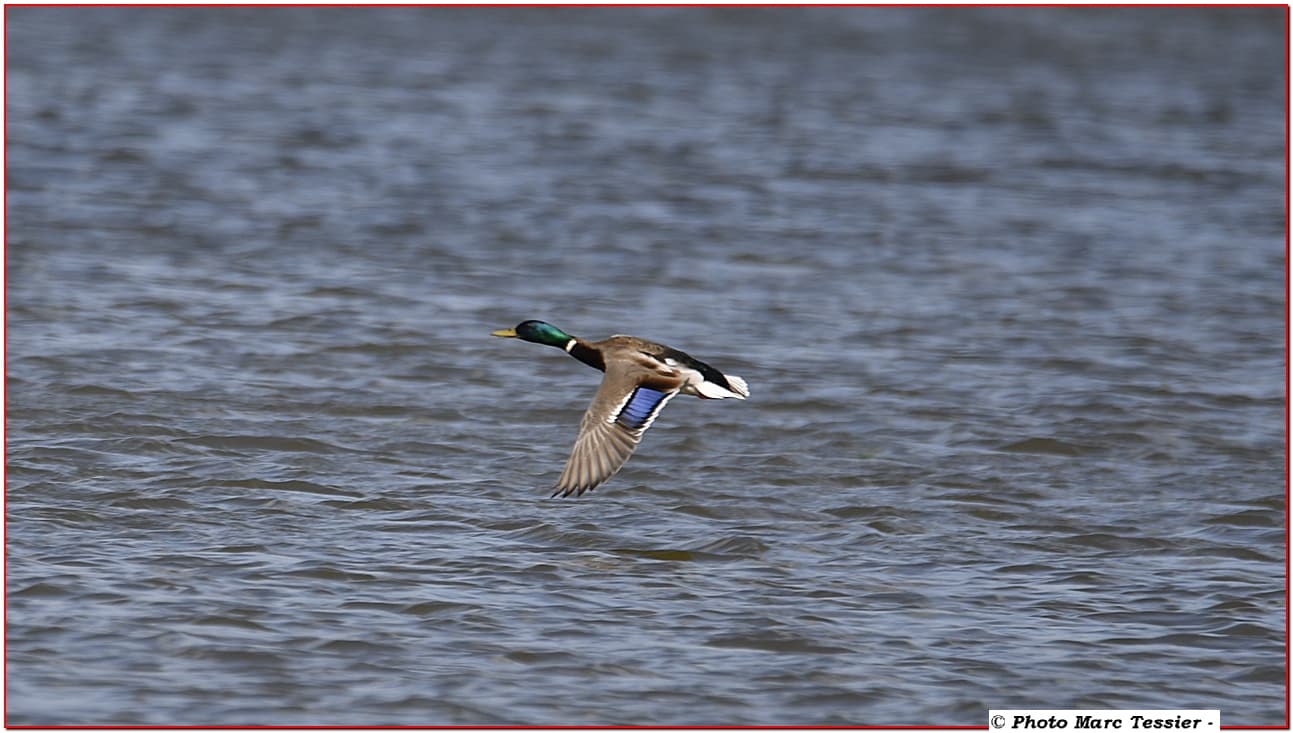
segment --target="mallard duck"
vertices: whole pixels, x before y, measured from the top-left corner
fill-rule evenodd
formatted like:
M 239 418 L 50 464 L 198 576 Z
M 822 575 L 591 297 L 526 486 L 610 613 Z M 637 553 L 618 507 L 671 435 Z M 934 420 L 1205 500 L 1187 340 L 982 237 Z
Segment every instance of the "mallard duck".
M 614 335 L 604 340 L 592 342 L 571 335 L 544 321 L 527 320 L 512 328 L 493 331 L 494 336 L 515 338 L 560 348 L 578 360 L 606 373 L 584 416 L 571 454 L 551 496 L 579 495 L 593 489 L 617 472 L 629 458 L 644 434 L 670 399 L 681 393 L 705 399 L 745 398 L 750 394 L 746 382 L 740 377 L 725 374 L 684 352 L 634 336 Z

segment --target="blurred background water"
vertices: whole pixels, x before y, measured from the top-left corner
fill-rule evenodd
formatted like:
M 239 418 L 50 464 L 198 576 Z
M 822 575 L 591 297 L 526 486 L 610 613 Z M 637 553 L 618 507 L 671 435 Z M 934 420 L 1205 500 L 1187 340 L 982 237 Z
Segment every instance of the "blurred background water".
M 1285 8 L 73 8 L 7 7 L 7 28 L 7 711 L 9 724 L 962 724 L 983 725 L 987 707 L 1220 708 L 1226 725 L 1285 722 Z M 600 375 L 554 350 L 486 335 L 534 317 L 591 338 L 626 332 L 666 342 L 750 381 L 749 401 L 674 400 L 620 475 L 580 500 L 546 499 Z

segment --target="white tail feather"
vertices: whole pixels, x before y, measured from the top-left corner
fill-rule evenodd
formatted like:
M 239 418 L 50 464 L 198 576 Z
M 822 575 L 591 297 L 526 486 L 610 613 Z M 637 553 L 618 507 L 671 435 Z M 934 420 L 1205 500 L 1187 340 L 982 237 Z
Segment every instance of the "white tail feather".
M 749 390 L 746 381 L 740 377 L 732 375 L 723 375 L 734 390 L 737 397 L 743 399 L 749 396 Z
M 723 375 L 732 389 L 730 390 L 710 381 L 703 380 L 693 385 L 696 393 L 701 397 L 713 399 L 735 398 L 743 399 L 749 394 L 748 387 L 745 381 L 739 377 Z

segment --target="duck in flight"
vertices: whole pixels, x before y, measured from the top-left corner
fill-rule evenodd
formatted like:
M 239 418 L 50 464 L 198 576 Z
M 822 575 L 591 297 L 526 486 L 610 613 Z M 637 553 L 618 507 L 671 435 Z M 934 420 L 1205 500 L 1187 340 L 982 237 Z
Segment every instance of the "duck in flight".
M 705 399 L 746 398 L 750 392 L 743 378 L 725 374 L 684 352 L 634 336 L 614 335 L 604 340 L 592 342 L 570 335 L 543 321 L 527 320 L 512 328 L 493 331 L 494 336 L 515 338 L 560 348 L 578 360 L 605 373 L 600 386 L 583 417 L 577 439 L 552 495 L 577 496 L 598 486 L 621 468 L 668 401 L 678 394 L 689 394 Z

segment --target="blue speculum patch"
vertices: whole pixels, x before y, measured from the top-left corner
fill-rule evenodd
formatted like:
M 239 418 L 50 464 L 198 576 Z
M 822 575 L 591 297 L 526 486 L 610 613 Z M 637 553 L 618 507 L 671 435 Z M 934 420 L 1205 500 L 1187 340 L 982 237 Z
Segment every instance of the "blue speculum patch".
M 622 409 L 617 419 L 618 423 L 630 429 L 641 429 L 666 396 L 666 393 L 644 387 L 638 387 Z

